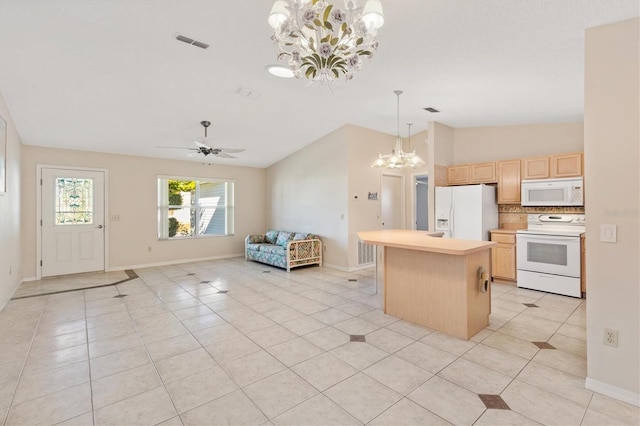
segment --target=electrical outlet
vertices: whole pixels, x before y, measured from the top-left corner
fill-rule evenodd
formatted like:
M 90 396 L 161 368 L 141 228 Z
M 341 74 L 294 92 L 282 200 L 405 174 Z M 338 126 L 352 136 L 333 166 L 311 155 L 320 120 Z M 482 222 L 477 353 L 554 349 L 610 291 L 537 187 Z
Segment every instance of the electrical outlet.
M 617 330 L 605 328 L 604 331 L 604 345 L 610 346 L 613 347 L 618 347 L 618 332 Z

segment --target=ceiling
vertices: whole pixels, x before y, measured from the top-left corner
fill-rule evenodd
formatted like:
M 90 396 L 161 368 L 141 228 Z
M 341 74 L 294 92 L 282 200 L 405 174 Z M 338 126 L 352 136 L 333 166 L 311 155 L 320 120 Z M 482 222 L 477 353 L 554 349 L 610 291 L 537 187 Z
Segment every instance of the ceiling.
M 395 135 L 396 129 L 396 88 L 406 91 L 401 98 L 401 134 L 406 137 L 408 122 L 414 123 L 412 134 L 426 129 L 430 120 L 456 127 L 466 127 L 583 121 L 584 29 L 640 16 L 638 0 L 383 0 L 386 24 L 378 31 L 379 51 L 352 80 L 329 88 L 308 87 L 305 81 L 272 77 L 264 67 L 277 61 L 267 18 L 272 0 L 0 0 L 0 89 L 24 144 L 153 157 L 203 161 L 202 157 L 187 157 L 188 150 L 162 149 L 157 146 L 193 147 L 192 138 L 203 136 L 202 119 L 213 123 L 208 133 L 217 146 L 248 149 L 236 160 L 206 158 L 207 162 L 258 167 L 267 167 L 347 123 Z M 211 45 L 205 50 L 174 40 L 177 32 Z M 427 113 L 424 107 L 435 107 L 440 113 Z M 252 92 L 251 98 L 236 92 Z

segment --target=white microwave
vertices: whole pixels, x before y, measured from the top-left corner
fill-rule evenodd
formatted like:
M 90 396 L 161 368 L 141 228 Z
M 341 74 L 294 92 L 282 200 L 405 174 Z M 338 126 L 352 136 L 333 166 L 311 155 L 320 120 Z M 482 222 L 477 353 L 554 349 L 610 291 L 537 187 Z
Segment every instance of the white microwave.
M 583 177 L 573 177 L 571 178 L 543 179 L 529 180 L 521 181 L 521 202 L 522 206 L 584 206 Z

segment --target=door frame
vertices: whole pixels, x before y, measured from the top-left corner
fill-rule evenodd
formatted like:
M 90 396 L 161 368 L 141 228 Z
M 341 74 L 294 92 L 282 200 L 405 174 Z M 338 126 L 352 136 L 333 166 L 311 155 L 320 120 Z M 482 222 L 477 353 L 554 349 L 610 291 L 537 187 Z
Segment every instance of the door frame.
M 416 191 L 417 179 L 421 177 L 426 177 L 429 183 L 429 186 L 431 186 L 429 173 L 428 175 L 427 171 L 422 173 L 415 173 L 411 174 L 412 183 L 411 200 L 411 218 L 412 230 L 417 230 L 417 202 Z M 429 191 L 427 191 L 427 212 L 430 213 L 428 199 Z
M 385 176 L 399 177 L 401 182 L 401 189 L 400 193 L 401 203 L 401 213 L 400 211 L 401 219 L 401 225 L 402 229 L 406 229 L 406 187 L 405 174 L 395 173 L 382 172 L 380 175 L 380 203 L 379 218 L 380 216 L 379 225 L 381 230 L 383 217 L 382 212 L 382 202 L 383 192 L 382 190 L 383 186 L 382 182 Z
M 102 172 L 104 175 L 104 187 L 103 191 L 104 205 L 104 225 L 105 229 L 104 236 L 104 271 L 108 271 L 109 251 L 109 229 L 107 225 L 109 222 L 109 217 L 108 212 L 109 208 L 108 199 L 108 169 L 86 167 L 40 164 L 36 164 L 36 221 L 35 225 L 36 229 L 36 280 L 42 280 L 42 265 L 41 267 L 42 254 L 42 169 L 51 169 L 72 170 L 94 172 Z

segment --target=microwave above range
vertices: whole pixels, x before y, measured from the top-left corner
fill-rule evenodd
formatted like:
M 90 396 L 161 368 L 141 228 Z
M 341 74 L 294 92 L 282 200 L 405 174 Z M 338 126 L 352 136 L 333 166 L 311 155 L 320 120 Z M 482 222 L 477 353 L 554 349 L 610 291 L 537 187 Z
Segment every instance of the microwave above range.
M 583 177 L 573 177 L 571 178 L 543 179 L 529 180 L 521 181 L 521 202 L 522 206 L 583 206 L 584 202 Z

